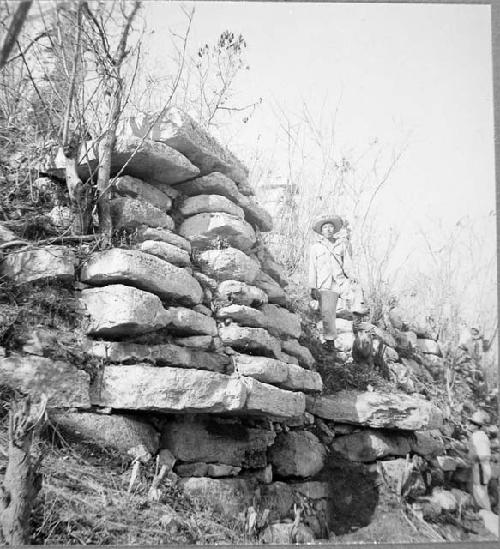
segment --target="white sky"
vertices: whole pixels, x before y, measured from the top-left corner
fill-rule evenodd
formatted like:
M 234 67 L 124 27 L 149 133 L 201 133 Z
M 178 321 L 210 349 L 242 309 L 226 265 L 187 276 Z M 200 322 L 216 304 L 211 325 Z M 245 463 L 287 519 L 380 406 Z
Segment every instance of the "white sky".
M 251 68 L 240 81 L 235 102 L 242 104 L 263 97 L 263 103 L 246 125 L 237 122 L 233 148 L 242 158 L 259 143 L 262 148 L 274 151 L 275 163 L 285 165 L 286 152 L 277 145 L 278 126 L 272 105 L 279 104 L 285 111 L 298 111 L 303 100 L 317 115 L 322 107 L 333 114 L 341 96 L 337 133 L 345 145 L 362 148 L 376 138 L 390 149 L 401 144 L 405 135 L 411 134 L 408 149 L 377 201 L 377 211 L 382 212 L 385 226 L 395 225 L 410 241 L 416 233 L 416 223 L 424 227 L 439 222 L 449 226 L 465 215 L 483 219 L 495 206 L 495 191 L 490 7 L 473 5 L 375 4 L 307 3 L 197 2 L 191 38 L 194 47 L 212 42 L 226 29 L 243 35 L 248 45 L 246 57 Z M 165 59 L 168 28 L 182 29 L 179 5 L 174 2 L 147 2 L 144 15 L 149 28 L 156 31 L 147 46 L 150 56 Z M 494 222 L 484 236 L 486 246 L 496 249 Z

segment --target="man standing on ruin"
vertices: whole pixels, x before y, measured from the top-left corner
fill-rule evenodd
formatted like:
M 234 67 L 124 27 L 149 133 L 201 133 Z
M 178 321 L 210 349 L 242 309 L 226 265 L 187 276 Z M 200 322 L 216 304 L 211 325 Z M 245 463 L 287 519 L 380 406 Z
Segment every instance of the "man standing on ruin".
M 311 290 L 311 297 L 319 301 L 322 325 L 322 337 L 325 342 L 333 342 L 337 336 L 336 327 L 336 312 L 338 303 L 342 308 L 350 309 L 351 305 L 350 300 L 352 292 L 350 283 L 353 279 L 351 274 L 352 254 L 347 223 L 340 217 L 336 215 L 323 215 L 315 220 L 312 227 L 316 237 L 310 249 L 309 270 L 309 286 Z

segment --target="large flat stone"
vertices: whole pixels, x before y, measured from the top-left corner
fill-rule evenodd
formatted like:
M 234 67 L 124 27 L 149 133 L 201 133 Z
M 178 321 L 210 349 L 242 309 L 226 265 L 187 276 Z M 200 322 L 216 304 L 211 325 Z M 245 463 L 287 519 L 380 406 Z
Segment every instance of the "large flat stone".
M 443 437 L 439 430 L 431 430 L 427 431 L 415 431 L 409 440 L 412 451 L 428 459 L 444 454 L 445 448 Z
M 88 334 L 107 336 L 126 336 L 142 334 L 158 330 L 167 326 L 170 322 L 171 316 L 163 307 L 160 299 L 155 295 L 129 286 L 119 285 L 111 285 L 100 288 L 86 289 L 81 292 L 81 300 L 89 317 L 89 323 L 86 329 Z
M 59 429 L 67 431 L 83 440 L 116 450 L 121 453 L 135 457 L 156 454 L 159 448 L 159 433 L 148 423 L 140 419 L 128 415 L 112 414 L 61 412 L 54 412 L 49 415 L 52 422 Z
M 410 444 L 407 437 L 394 435 L 390 435 L 374 430 L 368 429 L 344 436 L 335 438 L 331 445 L 331 449 L 341 454 L 351 461 L 358 462 L 372 462 L 387 456 L 404 456 L 410 452 Z
M 165 412 L 199 412 L 210 413 L 233 412 L 244 408 L 247 392 L 246 386 L 239 380 L 219 373 L 200 370 L 166 367 L 162 368 L 141 364 L 134 365 L 108 365 L 95 385 L 92 397 L 92 403 L 100 406 L 126 410 L 147 410 Z
M 315 361 L 311 353 L 307 347 L 300 345 L 298 341 L 294 339 L 289 339 L 281 342 L 281 348 L 284 352 L 297 358 L 300 365 L 304 367 L 309 369 L 313 367 L 315 363 Z
M 170 107 L 160 121 L 151 130 L 152 139 L 166 144 L 180 152 L 189 159 L 191 163 L 198 167 L 201 175 L 205 175 L 214 172 L 221 172 L 237 183 L 246 183 L 248 176 L 248 171 L 240 161 L 227 149 L 221 145 L 205 130 L 188 115 L 176 107 Z
M 208 194 L 203 194 L 186 198 L 179 207 L 179 211 L 183 216 L 187 217 L 202 213 L 213 213 L 222 212 L 236 217 L 240 219 L 244 219 L 244 211 L 232 201 L 224 196 Z
M 258 263 L 240 250 L 232 247 L 218 250 L 207 250 L 200 253 L 198 259 L 202 272 L 207 275 L 219 281 L 228 280 L 236 280 L 244 282 L 248 284 L 252 284 L 259 273 L 260 267 Z
M 67 282 L 73 281 L 75 276 L 75 268 L 76 258 L 73 250 L 63 246 L 45 246 L 47 247 L 29 250 L 22 250 L 10 253 L 0 262 L 0 277 L 5 277 L 10 279 L 19 284 L 37 281 L 52 280 Z
M 212 318 L 196 311 L 182 307 L 170 307 L 168 310 L 171 316 L 171 322 L 170 329 L 177 333 L 189 335 L 207 335 L 214 336 L 218 334 L 215 320 Z
M 139 249 L 144 252 L 155 256 L 174 265 L 181 267 L 189 266 L 191 262 L 189 253 L 185 250 L 174 245 L 165 242 L 154 240 L 145 240 L 139 245 Z
M 216 316 L 219 319 L 223 320 L 230 319 L 243 326 L 254 327 L 267 328 L 268 324 L 268 321 L 266 317 L 261 311 L 245 305 L 232 304 L 221 308 L 217 311 Z
M 238 203 L 238 198 L 242 196 L 238 190 L 238 188 L 234 181 L 222 173 L 218 172 L 213 172 L 201 177 L 176 185 L 176 189 L 186 196 L 194 196 L 204 194 L 208 194 L 224 196 L 234 202 Z
M 147 202 L 144 202 L 135 198 L 127 197 L 120 197 L 111 200 L 110 203 L 111 216 L 114 230 L 127 229 L 131 230 L 136 229 L 144 225 L 152 227 L 158 227 L 170 230 L 174 229 L 174 223 L 171 217 L 163 211 Z
M 218 285 L 216 293 L 216 297 L 222 300 L 228 301 L 234 304 L 252 306 L 258 306 L 267 303 L 268 299 L 267 295 L 259 288 L 247 284 L 241 281 L 233 280 L 225 280 Z
M 265 329 L 261 328 L 242 327 L 235 324 L 219 327 L 219 335 L 223 343 L 228 346 L 232 347 L 242 352 L 256 352 L 271 356 L 275 356 L 280 350 L 279 341 L 268 333 Z
M 240 194 L 237 198 L 237 203 L 244 211 L 245 220 L 258 229 L 263 232 L 268 232 L 272 230 L 273 226 L 273 221 L 270 214 L 250 196 L 245 196 Z
M 125 196 L 129 196 L 148 203 L 165 212 L 170 210 L 172 205 L 172 199 L 159 189 L 139 179 L 129 176 L 118 177 L 115 183 L 115 188 L 118 194 Z
M 29 356 L 12 355 L 7 358 L 0 358 L 0 385 L 5 385 L 23 393 L 27 393 L 38 398 L 43 392 L 48 398 L 47 407 L 52 408 L 90 408 L 89 388 L 90 378 L 88 373 L 62 361 L 54 361 L 50 359 L 33 355 Z
M 288 374 L 286 381 L 281 385 L 286 389 L 302 391 L 307 393 L 312 392 L 320 392 L 323 388 L 321 375 L 317 372 L 309 370 L 293 364 L 287 364 Z
M 269 303 L 272 303 L 282 305 L 286 305 L 286 295 L 283 289 L 273 278 L 266 273 L 260 270 L 252 282 L 256 286 L 263 290 L 267 294 Z
M 299 316 L 279 306 L 271 304 L 267 304 L 260 307 L 260 309 L 265 316 L 267 320 L 268 329 L 271 334 L 277 337 L 288 337 L 298 339 L 301 334 L 301 321 Z
M 138 228 L 136 234 L 136 242 L 139 243 L 150 240 L 164 242 L 180 248 L 190 253 L 191 251 L 191 246 L 189 241 L 173 232 L 163 228 L 156 228 L 143 226 Z
M 256 238 L 255 231 L 246 221 L 225 213 L 202 213 L 186 218 L 179 228 L 179 233 L 184 237 L 190 241 L 192 246 L 200 248 L 206 248 L 212 246 L 219 241 L 223 241 L 228 245 L 244 251 L 249 249 L 255 244 Z
M 191 305 L 195 305 L 201 302 L 202 294 L 201 286 L 187 271 L 147 253 L 136 250 L 114 248 L 93 254 L 82 267 L 81 276 L 81 281 L 94 285 L 119 284 L 128 284 L 153 293 L 164 299 L 174 300 Z
M 258 381 L 252 378 L 241 378 L 247 389 L 247 398 L 243 409 L 252 415 L 261 415 L 279 418 L 294 418 L 299 416 L 304 413 L 305 407 L 305 397 L 303 393 L 299 392 L 293 392 L 278 388 Z
M 182 419 L 178 419 L 166 422 L 162 430 L 161 443 L 161 448 L 168 448 L 176 458 L 184 462 L 195 462 L 220 463 L 235 466 L 243 466 L 249 468 L 265 467 L 267 463 L 267 449 L 274 441 L 276 434 L 272 431 L 246 427 L 236 422 L 222 422 L 215 419 L 190 419 L 185 417 Z
M 232 373 L 233 367 L 230 359 L 227 355 L 192 349 L 171 344 L 146 345 L 127 342 L 88 340 L 84 347 L 85 351 L 92 356 L 114 363 L 130 363 L 146 362 L 162 366 L 174 366 L 184 368 L 192 368 L 223 373 Z
M 402 429 L 411 431 L 438 428 L 442 425 L 442 412 L 430 402 L 405 395 L 391 394 L 372 392 L 361 392 L 350 390 L 345 390 L 326 397 L 307 397 L 307 411 L 324 419 L 332 420 L 336 422 L 369 426 L 375 428 Z
M 315 435 L 307 431 L 289 431 L 278 435 L 274 444 L 270 449 L 269 454 L 269 459 L 277 473 L 283 477 L 300 477 L 305 478 L 313 476 L 322 470 L 326 459 L 327 453 L 326 449 L 320 442 Z

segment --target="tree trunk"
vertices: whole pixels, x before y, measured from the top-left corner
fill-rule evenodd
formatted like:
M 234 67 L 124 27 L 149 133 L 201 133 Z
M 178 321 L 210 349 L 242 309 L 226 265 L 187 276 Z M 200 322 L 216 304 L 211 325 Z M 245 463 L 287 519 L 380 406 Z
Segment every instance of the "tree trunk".
M 29 521 L 34 501 L 42 485 L 42 476 L 39 472 L 40 460 L 34 460 L 31 454 L 34 430 L 41 416 L 35 418 L 32 413 L 30 396 L 20 401 L 13 401 L 9 414 L 9 442 L 8 453 L 9 459 L 3 483 L 0 487 L 0 544 L 6 544 L 15 546 L 28 544 L 30 540 Z M 45 413 L 45 400 L 42 404 L 42 413 Z
M 69 194 L 72 217 L 72 224 L 71 231 L 73 235 L 87 235 L 90 229 L 92 217 L 92 190 L 90 185 L 82 182 L 77 173 L 77 161 L 75 155 L 65 156 L 65 163 L 66 183 Z

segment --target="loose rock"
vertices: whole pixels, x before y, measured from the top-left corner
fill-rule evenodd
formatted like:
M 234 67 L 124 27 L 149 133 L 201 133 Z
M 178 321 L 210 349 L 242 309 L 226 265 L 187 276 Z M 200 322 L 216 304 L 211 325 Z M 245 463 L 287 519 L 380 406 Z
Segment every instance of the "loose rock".
M 139 249 L 144 252 L 148 253 L 157 257 L 174 265 L 181 267 L 189 266 L 191 264 L 189 252 L 174 245 L 165 242 L 152 240 L 145 240 L 140 244 Z
M 290 431 L 287 433 L 280 433 L 269 452 L 269 458 L 278 474 L 285 477 L 295 476 L 304 478 L 313 476 L 319 472 L 323 468 L 326 457 L 326 449 L 313 434 L 307 431 Z
M 227 280 L 238 280 L 252 285 L 259 272 L 260 268 L 257 262 L 253 260 L 243 252 L 234 248 L 227 248 L 219 250 L 207 250 L 200 253 L 198 259 L 202 272 L 210 277 L 220 281 Z
M 171 217 L 163 211 L 148 203 L 140 200 L 128 197 L 121 197 L 110 200 L 110 204 L 111 216 L 114 230 L 127 229 L 129 230 L 136 229 L 144 225 L 151 227 L 157 227 L 172 230 L 174 229 L 174 223 Z
M 233 280 L 225 280 L 218 285 L 217 292 L 217 299 L 226 300 L 238 305 L 254 306 L 255 307 L 267 303 L 268 298 L 264 291 L 255 286 L 251 286 L 241 281 Z

